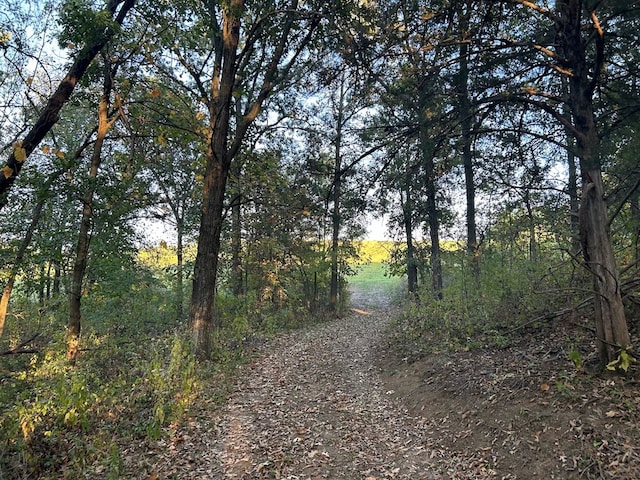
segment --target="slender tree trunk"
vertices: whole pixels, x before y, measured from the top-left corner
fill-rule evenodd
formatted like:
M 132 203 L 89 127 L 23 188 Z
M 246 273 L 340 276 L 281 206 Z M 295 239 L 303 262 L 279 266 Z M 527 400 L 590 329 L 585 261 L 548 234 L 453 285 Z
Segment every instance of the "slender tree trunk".
M 52 263 L 48 261 L 47 265 L 46 278 L 46 288 L 45 297 L 46 301 L 49 301 L 51 297 L 51 287 L 52 281 L 51 277 Z
M 579 214 L 580 202 L 578 193 L 577 164 L 575 154 L 575 142 L 574 135 L 569 127 L 565 127 L 565 131 L 567 147 L 566 151 L 567 157 L 568 181 L 567 189 L 569 197 L 569 211 L 570 229 L 572 252 L 574 256 L 578 256 L 580 251 Z M 568 124 L 572 124 L 571 112 L 569 107 L 566 103 L 563 107 L 563 116 L 567 121 Z M 563 93 L 565 97 L 569 97 L 569 83 L 567 78 L 563 75 L 562 82 Z
M 340 84 L 340 90 L 338 100 L 337 110 L 334 158 L 333 181 L 333 193 L 332 230 L 331 253 L 331 271 L 329 301 L 329 311 L 334 312 L 338 311 L 339 281 L 339 242 L 340 230 L 342 226 L 341 208 L 342 192 L 342 160 L 341 155 L 343 119 L 344 119 L 345 83 L 344 72 Z
M 61 263 L 59 259 L 53 260 L 54 268 L 54 275 L 52 291 L 53 295 L 55 296 L 59 295 L 61 291 L 60 287 L 62 271 L 61 273 Z
M 524 200 L 525 206 L 527 213 L 527 217 L 529 229 L 529 257 L 531 262 L 537 261 L 537 244 L 535 227 L 536 227 L 535 219 L 533 211 L 531 204 L 530 193 L 527 188 L 524 193 Z
M 472 131 L 473 115 L 469 93 L 469 69 L 468 65 L 470 36 L 469 25 L 469 17 L 471 13 L 471 1 L 466 1 L 465 10 L 460 19 L 460 34 L 461 40 L 459 51 L 458 95 L 461 127 L 462 154 L 465 182 L 466 204 L 467 252 L 471 261 L 472 273 L 477 279 L 480 273 L 479 254 L 479 246 L 477 238 L 474 171 L 472 147 Z
M 38 298 L 39 304 L 42 308 L 45 302 L 46 280 L 46 266 L 43 262 L 40 266 L 40 273 L 38 285 Z
M 176 249 L 177 261 L 176 284 L 176 319 L 179 323 L 181 321 L 184 313 L 184 248 L 183 244 L 184 230 L 184 223 L 181 219 L 177 219 L 176 225 L 177 229 L 177 244 Z
M 427 199 L 427 209 L 429 233 L 431 244 L 430 252 L 431 260 L 431 276 L 433 293 L 437 298 L 441 299 L 443 286 L 442 279 L 442 272 L 441 249 L 439 237 L 439 216 L 437 206 L 436 194 L 437 190 L 436 183 L 436 176 L 433 149 L 429 137 L 428 129 L 423 120 L 423 123 L 420 128 L 420 137 L 422 158 L 423 162 L 425 187 Z
M 406 243 L 407 251 L 406 255 L 407 275 L 407 284 L 409 293 L 414 293 L 417 291 L 418 279 L 418 273 L 417 262 L 415 256 L 415 248 L 413 240 L 413 203 L 411 189 L 412 169 L 407 168 L 405 179 L 405 198 L 402 206 L 403 210 L 403 220 L 405 231 Z
M 581 245 L 586 265 L 591 272 L 593 280 L 597 345 L 601 360 L 605 365 L 617 359 L 620 350 L 629 349 L 631 342 L 621 296 L 620 283 L 610 236 L 607 207 L 602 177 L 599 140 L 593 108 L 593 95 L 604 60 L 604 34 L 595 13 L 591 14 L 591 28 L 596 48 L 594 65 L 588 65 L 582 33 L 583 4 L 578 0 L 561 0 L 556 5 L 560 48 L 566 59 L 568 70 L 572 73 L 569 79 L 569 94 L 568 101 L 572 115 L 582 178 L 582 193 L 579 213 Z M 597 78 L 590 78 L 594 71 Z
M 630 203 L 631 221 L 633 226 L 634 232 L 634 245 L 633 249 L 634 255 L 634 262 L 636 265 L 636 269 L 640 269 L 640 191 L 636 189 L 630 198 Z
M 232 255 L 231 275 L 232 293 L 237 297 L 243 294 L 243 285 L 242 250 L 242 211 L 241 200 L 242 196 L 240 183 L 242 171 L 240 162 L 236 162 L 232 167 L 232 177 L 234 184 L 234 191 L 235 195 L 231 208 L 231 243 Z
M 30 243 L 34 232 L 40 219 L 45 202 L 45 198 L 39 200 L 33 212 L 31 222 L 27 230 L 17 253 L 1 298 L 0 303 L 0 338 L 3 334 L 7 310 L 15 280 L 21 266 L 23 258 Z
M 82 198 L 83 207 L 78 236 L 72 277 L 71 288 L 69 294 L 69 317 L 66 334 L 67 358 L 70 362 L 74 362 L 78 354 L 78 347 L 81 330 L 81 309 L 82 287 L 88 261 L 91 225 L 93 216 L 93 202 L 95 191 L 95 183 L 101 163 L 103 145 L 108 131 L 116 120 L 118 115 L 110 119 L 108 112 L 112 87 L 112 72 L 106 54 L 104 57 L 105 65 L 104 69 L 105 73 L 103 93 L 99 102 L 98 117 L 98 126 L 88 174 L 87 189 Z

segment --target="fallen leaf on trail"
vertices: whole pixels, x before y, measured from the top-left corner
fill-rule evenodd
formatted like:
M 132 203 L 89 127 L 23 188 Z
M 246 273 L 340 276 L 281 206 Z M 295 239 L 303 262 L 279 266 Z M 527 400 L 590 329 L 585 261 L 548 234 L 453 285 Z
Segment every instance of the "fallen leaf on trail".
M 544 383 L 540 385 L 540 390 L 543 391 L 547 391 L 551 388 L 550 387 L 547 383 Z

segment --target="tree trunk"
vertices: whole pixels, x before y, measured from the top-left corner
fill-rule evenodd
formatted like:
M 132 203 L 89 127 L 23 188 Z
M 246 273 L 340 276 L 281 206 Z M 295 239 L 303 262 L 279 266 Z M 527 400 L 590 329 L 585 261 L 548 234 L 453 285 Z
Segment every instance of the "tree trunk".
M 232 176 L 234 184 L 235 197 L 231 209 L 231 243 L 232 255 L 231 275 L 232 293 L 237 297 L 243 294 L 243 277 L 242 258 L 242 208 L 241 203 L 242 195 L 240 183 L 241 169 L 241 164 L 238 162 L 232 166 L 233 169 Z
M 468 65 L 470 36 L 469 25 L 469 17 L 471 13 L 471 1 L 466 1 L 465 10 L 460 19 L 459 75 L 457 89 L 459 107 L 462 147 L 462 154 L 465 182 L 466 204 L 467 252 L 471 261 L 472 272 L 475 278 L 479 277 L 480 270 L 479 259 L 479 247 L 477 237 L 475 199 L 475 191 L 474 170 L 472 148 L 472 131 L 473 115 L 469 93 L 469 69 Z
M 420 128 L 420 137 L 422 158 L 423 162 L 425 187 L 427 199 L 427 209 L 429 232 L 431 243 L 430 253 L 431 259 L 431 268 L 432 290 L 436 298 L 441 299 L 443 286 L 442 279 L 442 271 L 441 250 L 439 236 L 439 215 L 437 207 L 436 192 L 436 176 L 433 149 L 430 141 L 427 126 L 423 123 Z
M 342 160 L 341 156 L 343 119 L 344 119 L 345 85 L 345 77 L 343 72 L 340 84 L 340 90 L 338 99 L 336 125 L 336 133 L 334 141 L 334 148 L 333 193 L 332 230 L 331 253 L 331 268 L 329 302 L 329 310 L 335 313 L 338 309 L 339 281 L 339 240 L 340 230 L 342 226 L 341 210 L 342 190 Z
M 590 16 L 592 23 L 589 34 L 593 35 L 596 50 L 594 64 L 587 64 L 586 42 L 582 38 L 583 5 L 579 0 L 563 0 L 556 3 L 559 45 L 566 59 L 566 67 L 570 72 L 568 101 L 572 116 L 582 179 L 582 191 L 579 215 L 581 244 L 586 265 L 592 274 L 593 282 L 597 344 L 601 361 L 605 365 L 617 359 L 620 351 L 628 349 L 631 343 L 621 296 L 620 284 L 608 224 L 608 214 L 602 177 L 599 140 L 593 108 L 593 95 L 604 60 L 604 34 L 594 11 Z M 595 71 L 595 78 L 590 77 Z
M 96 187 L 95 183 L 101 163 L 103 145 L 108 131 L 118 117 L 117 113 L 111 120 L 108 113 L 112 88 L 112 75 L 116 72 L 112 72 L 106 54 L 105 57 L 103 93 L 99 102 L 98 117 L 98 126 L 88 174 L 87 189 L 82 199 L 83 207 L 78 236 L 72 277 L 71 288 L 69 294 L 69 318 L 67 326 L 66 339 L 67 350 L 66 357 L 72 364 L 76 360 L 78 353 L 78 347 L 81 330 L 81 309 L 82 287 L 88 261 L 90 238 L 90 233 L 93 214 L 93 200 Z
M 31 221 L 17 253 L 0 301 L 0 337 L 2 337 L 4 329 L 7 310 L 14 284 L 25 254 L 28 247 L 31 241 L 33 234 L 41 216 L 45 202 L 44 198 L 38 201 L 34 210 Z
M 406 254 L 407 276 L 408 293 L 416 293 L 418 284 L 418 273 L 417 262 L 415 256 L 415 247 L 413 241 L 413 203 L 411 191 L 412 187 L 411 181 L 412 177 L 412 169 L 408 168 L 405 177 L 405 198 L 402 206 L 403 212 L 403 221 L 405 229 L 406 244 L 407 250 Z
M 177 244 L 176 249 L 177 261 L 176 284 L 176 318 L 177 322 L 181 322 L 184 312 L 184 248 L 183 244 L 184 226 L 182 219 L 176 219 L 177 235 Z
M 211 149 L 207 154 L 207 166 L 205 174 L 205 201 L 202 212 L 197 252 L 194 268 L 194 275 L 190 314 L 191 328 L 196 355 L 202 360 L 208 359 L 211 353 L 213 328 L 220 326 L 219 317 L 214 315 L 215 298 L 220 241 L 223 219 L 224 194 L 226 186 L 229 165 L 227 160 L 216 156 Z
M 240 30 L 240 19 L 244 10 L 244 2 L 240 0 L 231 0 L 228 10 L 224 14 L 221 36 L 214 38 L 214 42 L 221 43 L 220 48 L 216 53 L 216 63 L 211 84 L 210 115 L 210 125 L 209 144 L 205 155 L 206 161 L 204 180 L 203 201 L 196 258 L 194 268 L 194 274 L 190 313 L 190 321 L 195 352 L 198 359 L 203 360 L 209 359 L 212 346 L 212 335 L 214 326 L 219 326 L 219 319 L 215 315 L 215 298 L 220 242 L 223 220 L 224 197 L 232 156 L 228 149 L 227 143 L 230 126 L 230 111 L 237 66 L 237 52 Z
M 59 295 L 61 291 L 60 286 L 62 272 L 61 265 L 61 261 L 57 258 L 53 261 L 54 265 L 54 275 L 52 291 L 53 295 L 55 296 Z
M 102 28 L 102 30 L 89 35 L 90 40 L 80 52 L 56 90 L 49 99 L 40 114 L 34 126 L 20 143 L 26 156 L 30 155 L 59 119 L 59 114 L 63 106 L 69 99 L 77 83 L 83 76 L 93 59 L 102 49 L 116 32 L 115 28 Z M 16 160 L 16 154 L 17 148 L 15 148 L 10 155 L 5 168 L 5 175 L 0 175 L 0 210 L 6 205 L 6 193 L 13 184 L 22 167 L 24 160 Z M 134 6 L 135 0 L 109 0 L 105 9 L 113 16 L 121 2 L 122 6 L 114 20 L 116 24 L 121 25 L 128 11 Z
M 524 194 L 524 200 L 525 206 L 527 213 L 528 227 L 529 231 L 529 257 L 531 262 L 537 262 L 537 254 L 536 225 L 535 218 L 531 204 L 530 193 L 528 189 L 525 189 Z
M 575 140 L 571 129 L 565 126 L 565 131 L 567 147 L 566 153 L 567 157 L 568 180 L 567 191 L 569 198 L 569 210 L 570 230 L 572 251 L 573 255 L 577 257 L 580 251 L 580 233 L 579 218 L 578 214 L 580 206 L 580 202 L 578 194 L 577 165 L 575 155 Z M 572 120 L 570 108 L 565 103 L 562 114 L 568 124 L 572 124 Z M 569 93 L 569 86 L 568 79 L 563 76 L 562 81 L 563 96 L 568 97 Z

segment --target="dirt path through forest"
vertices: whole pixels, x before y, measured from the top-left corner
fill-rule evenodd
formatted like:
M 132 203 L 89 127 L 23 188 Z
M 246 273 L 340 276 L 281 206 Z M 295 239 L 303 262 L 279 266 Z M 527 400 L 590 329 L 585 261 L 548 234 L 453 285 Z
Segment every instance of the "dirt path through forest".
M 210 427 L 196 427 L 197 433 L 182 434 L 170 448 L 173 452 L 154 471 L 155 478 L 170 478 L 173 471 L 178 478 L 256 479 L 260 478 L 295 479 L 404 479 L 479 478 L 476 471 L 473 475 L 457 474 L 459 461 L 432 446 L 432 433 L 424 419 L 413 416 L 393 401 L 393 392 L 385 390 L 375 360 L 378 345 L 392 313 L 388 306 L 373 311 L 355 307 L 349 315 L 326 324 L 286 334 L 274 339 L 256 361 L 243 366 L 233 392 L 218 418 L 210 422 Z M 374 298 L 373 303 L 386 303 L 384 296 Z
M 360 310 L 354 314 L 321 327 L 289 335 L 278 340 L 270 354 L 246 369 L 228 406 L 225 431 L 220 447 L 224 478 L 342 479 L 389 478 L 423 479 L 440 478 L 433 472 L 440 453 L 430 449 L 430 433 L 422 421 L 412 417 L 392 403 L 389 392 L 385 392 L 374 365 L 375 347 L 388 320 L 388 311 L 367 312 Z

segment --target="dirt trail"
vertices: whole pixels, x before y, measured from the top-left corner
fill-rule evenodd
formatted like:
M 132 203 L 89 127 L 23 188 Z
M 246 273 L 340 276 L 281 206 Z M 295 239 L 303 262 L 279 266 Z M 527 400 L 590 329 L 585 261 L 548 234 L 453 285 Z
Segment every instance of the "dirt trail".
M 208 428 L 194 420 L 190 433 L 178 434 L 179 440 L 169 447 L 173 452 L 154 468 L 152 478 L 172 478 L 251 479 L 409 479 L 480 478 L 476 472 L 463 472 L 458 459 L 433 446 L 431 430 L 423 418 L 413 416 L 393 401 L 393 392 L 385 390 L 375 358 L 383 332 L 390 320 L 390 309 L 384 306 L 376 310 L 366 310 L 375 305 L 386 304 L 385 295 L 366 302 L 352 298 L 354 309 L 348 316 L 314 328 L 293 332 L 274 339 L 256 361 L 241 368 L 235 388 L 219 417 L 208 422 Z
M 442 478 L 435 472 L 440 452 L 430 449 L 430 433 L 422 420 L 412 417 L 392 402 L 390 392 L 385 392 L 374 364 L 375 348 L 388 321 L 388 314 L 385 310 L 366 314 L 362 308 L 360 312 L 315 329 L 295 333 L 279 339 L 271 348 L 272 353 L 246 369 L 229 403 L 220 447 L 224 478 L 343 479 L 372 479 L 376 478 L 421 479 Z

